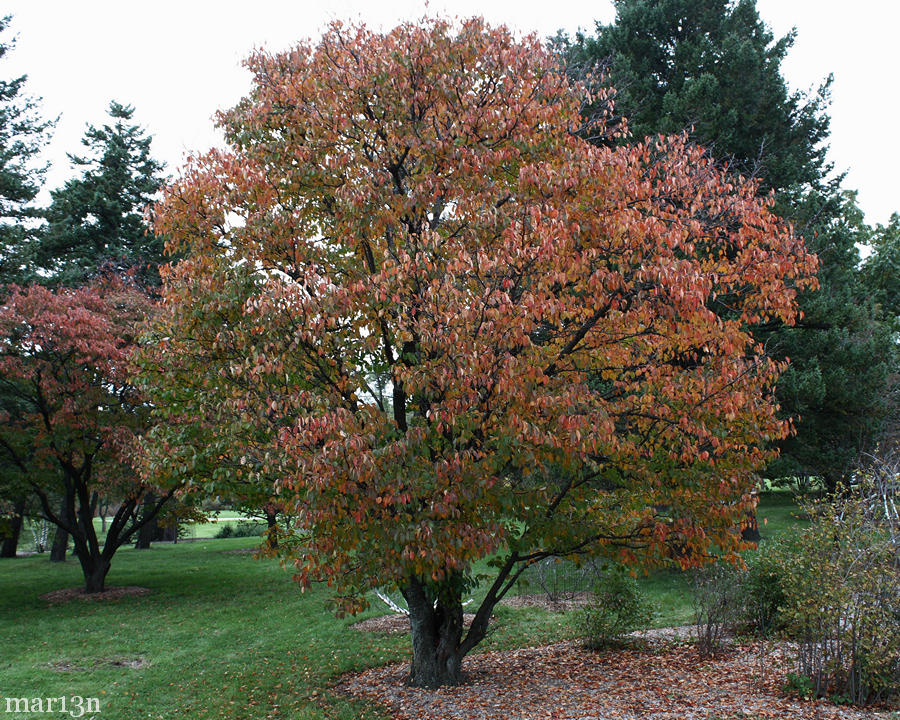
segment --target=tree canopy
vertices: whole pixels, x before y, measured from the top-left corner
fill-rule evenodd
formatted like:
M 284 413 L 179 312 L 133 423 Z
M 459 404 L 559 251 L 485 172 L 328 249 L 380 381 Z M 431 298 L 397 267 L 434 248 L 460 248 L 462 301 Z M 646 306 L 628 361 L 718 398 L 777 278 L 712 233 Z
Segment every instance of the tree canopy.
M 412 682 L 427 685 L 459 681 L 462 657 L 484 637 L 491 610 L 526 565 L 543 557 L 605 551 L 633 561 L 701 563 L 715 550 L 728 553 L 741 547 L 737 530 L 757 470 L 768 457 L 766 442 L 786 432 L 770 391 L 782 365 L 768 359 L 747 328 L 772 317 L 789 324 L 795 316 L 795 288 L 810 286 L 816 263 L 789 228 L 777 221 L 751 182 L 735 182 L 678 137 L 618 148 L 595 148 L 577 137 L 586 92 L 535 39 L 516 41 L 509 32 L 472 19 L 457 26 L 436 19 L 382 33 L 334 24 L 319 42 L 274 55 L 257 53 L 247 62 L 256 79 L 251 94 L 219 118 L 229 146 L 192 160 L 156 211 L 156 228 L 184 258 L 166 276 L 164 307 L 143 361 L 177 369 L 172 384 L 195 362 L 200 385 L 212 385 L 244 423 L 265 425 L 264 413 L 290 412 L 297 420 L 276 433 L 279 450 L 290 462 L 276 489 L 299 516 L 294 550 L 301 584 L 324 578 L 335 584 L 340 609 L 359 610 L 370 588 L 394 584 L 409 601 L 413 634 Z M 498 571 L 467 635 L 462 628 L 462 595 L 471 584 L 473 563 L 493 555 Z M 191 405 L 175 396 L 163 371 L 146 386 L 162 419 L 190 417 Z M 193 334 L 197 312 L 214 314 L 225 307 L 219 333 Z M 211 290 L 224 299 L 199 311 L 191 296 L 209 299 Z M 715 302 L 729 305 L 728 320 L 709 309 Z M 259 407 L 259 387 L 268 387 L 268 404 Z M 163 423 L 153 442 L 164 443 L 168 425 Z M 212 356 L 219 372 L 203 369 Z
M 145 492 L 152 487 L 142 482 L 135 472 L 135 437 L 142 431 L 147 409 L 129 378 L 136 329 L 148 309 L 147 295 L 117 281 L 109 280 L 82 288 L 51 290 L 36 284 L 26 289 L 14 288 L 0 307 L 0 454 L 6 463 L 18 466 L 31 491 L 38 496 L 45 517 L 72 536 L 84 574 L 86 592 L 102 592 L 113 555 L 172 496 L 172 488 L 165 489 L 151 516 L 138 518 L 136 512 Z M 93 523 L 99 493 L 122 499 L 101 543 Z M 55 498 L 63 498 L 62 512 L 55 507 Z
M 573 39 L 557 38 L 567 56 L 570 71 L 578 73 L 599 63 L 603 66 L 608 84 L 615 89 L 613 99 L 617 113 L 625 118 L 633 137 L 689 131 L 692 138 L 710 149 L 719 160 L 732 162 L 743 174 L 760 178 L 762 192 L 816 182 L 823 175 L 829 120 L 826 110 L 830 77 L 815 94 L 790 91 L 781 73 L 781 64 L 796 38 L 794 33 L 776 40 L 759 16 L 753 0 L 615 0 L 616 20 L 610 25 L 597 24 L 594 38 L 580 33 Z
M 877 304 L 873 273 L 861 273 L 859 247 L 868 244 L 872 232 L 856 204 L 855 195 L 841 187 L 842 177 L 831 178 L 826 156 L 829 122 L 827 111 L 829 77 L 815 94 L 790 91 L 780 67 L 795 38 L 793 33 L 776 40 L 757 13 L 755 0 L 616 0 L 616 20 L 610 25 L 597 24 L 596 36 L 557 37 L 555 45 L 566 58 L 568 73 L 581 77 L 589 68 L 602 67 L 613 90 L 615 112 L 625 117 L 632 136 L 619 142 L 640 142 L 645 135 L 684 131 L 734 174 L 758 177 L 760 193 L 775 192 L 777 214 L 794 223 L 820 261 L 819 289 L 798 296 L 803 318 L 794 328 L 768 323 L 753 331 L 775 357 L 792 359 L 777 388 L 783 416 L 797 418 L 796 433 L 780 441 L 781 458 L 767 469 L 768 476 L 816 478 L 833 490 L 849 473 L 862 451 L 870 450 L 880 434 L 897 381 L 898 354 L 884 306 Z

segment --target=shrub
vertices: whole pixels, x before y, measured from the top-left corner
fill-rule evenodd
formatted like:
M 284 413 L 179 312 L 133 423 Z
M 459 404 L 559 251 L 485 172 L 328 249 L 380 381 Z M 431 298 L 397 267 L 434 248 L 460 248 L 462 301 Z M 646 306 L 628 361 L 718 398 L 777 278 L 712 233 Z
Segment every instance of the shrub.
M 789 629 L 799 641 L 798 674 L 809 679 L 817 696 L 840 696 L 859 704 L 880 699 L 900 690 L 900 553 L 889 532 L 871 511 L 872 505 L 868 490 L 864 487 L 851 493 L 811 505 L 809 510 L 814 519 L 813 524 L 796 538 L 784 556 L 782 567 Z
M 746 560 L 746 572 L 741 574 L 743 601 L 741 630 L 757 637 L 766 637 L 784 628 L 784 621 L 782 614 L 787 602 L 784 589 L 783 552 L 780 544 L 766 546 L 750 556 Z
M 739 626 L 746 613 L 745 606 L 745 591 L 743 585 L 745 571 L 732 565 L 722 563 L 708 566 L 694 573 L 692 585 L 693 595 L 694 623 L 696 628 L 698 648 L 702 654 L 712 654 L 721 649 L 725 636 Z
M 811 699 L 814 695 L 814 687 L 812 682 L 808 677 L 791 672 L 786 675 L 786 681 L 783 687 L 784 691 L 789 694 L 795 695 L 802 699 Z
M 243 537 L 258 537 L 264 535 L 266 531 L 266 525 L 262 523 L 240 521 L 234 524 L 230 523 L 224 524 L 219 528 L 214 537 L 218 538 Z
M 622 567 L 616 566 L 603 572 L 591 600 L 578 611 L 577 624 L 586 647 L 597 649 L 620 645 L 630 632 L 646 627 L 652 619 L 653 612 L 646 597 L 641 591 L 635 579 Z

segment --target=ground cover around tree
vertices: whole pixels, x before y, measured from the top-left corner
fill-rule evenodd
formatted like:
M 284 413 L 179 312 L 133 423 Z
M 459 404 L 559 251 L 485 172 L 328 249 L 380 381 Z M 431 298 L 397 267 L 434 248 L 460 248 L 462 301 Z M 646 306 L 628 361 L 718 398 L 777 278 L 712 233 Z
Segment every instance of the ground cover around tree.
M 786 695 L 781 689 L 792 662 L 787 651 L 767 652 L 768 671 L 760 675 L 758 646 L 750 644 L 712 658 L 702 657 L 692 645 L 656 645 L 637 650 L 588 652 L 575 642 L 473 655 L 468 664 L 469 684 L 430 691 L 404 686 L 402 680 L 407 668 L 402 664 L 373 669 L 348 680 L 342 687 L 356 696 L 389 706 L 396 720 L 504 720 L 542 718 L 565 720 L 682 720 L 692 718 L 727 720 L 761 720 L 765 718 L 868 720 L 890 717 L 891 711 L 841 707 L 829 702 L 810 702 Z

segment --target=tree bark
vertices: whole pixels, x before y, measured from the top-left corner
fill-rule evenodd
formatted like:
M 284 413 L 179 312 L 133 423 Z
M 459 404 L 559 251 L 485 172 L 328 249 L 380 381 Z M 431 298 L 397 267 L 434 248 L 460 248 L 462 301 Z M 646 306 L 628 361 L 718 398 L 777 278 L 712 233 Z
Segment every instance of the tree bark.
M 409 682 L 412 686 L 432 688 L 448 685 L 459 685 L 462 681 L 462 661 L 464 654 L 461 647 L 463 624 L 463 610 L 461 600 L 457 592 L 449 590 L 446 598 L 439 598 L 437 604 L 430 598 L 422 584 L 414 579 L 407 583 L 402 591 L 409 609 L 413 652 Z
M 149 549 L 152 541 L 156 538 L 159 532 L 157 517 L 145 523 L 138 531 L 135 546 L 136 549 Z M 141 512 L 142 521 L 154 507 L 157 499 L 154 493 L 149 492 L 144 496 Z
M 85 581 L 84 590 L 86 594 L 91 594 L 105 591 L 105 580 L 110 568 L 110 562 L 107 558 L 102 556 L 94 558 L 90 558 L 82 559 L 81 553 L 79 554 Z
M 23 516 L 27 499 L 21 498 L 14 503 L 13 510 L 13 516 L 10 522 L 10 528 L 9 532 L 4 538 L 2 544 L 0 544 L 0 558 L 15 558 L 17 554 L 17 549 L 24 520 Z
M 61 527 L 57 527 L 54 535 L 54 539 L 51 547 L 50 558 L 50 562 L 64 562 L 66 559 L 66 555 L 69 539 L 69 533 Z
M 269 549 L 274 550 L 278 549 L 277 524 L 277 510 L 272 507 L 271 505 L 267 504 L 264 509 L 267 523 L 267 529 L 266 542 Z
M 50 562 L 65 562 L 69 539 L 69 532 L 62 527 L 57 526 L 51 550 L 50 557 Z M 74 510 L 70 508 L 70 500 L 64 497 L 60 509 L 60 516 L 67 523 L 74 526 Z

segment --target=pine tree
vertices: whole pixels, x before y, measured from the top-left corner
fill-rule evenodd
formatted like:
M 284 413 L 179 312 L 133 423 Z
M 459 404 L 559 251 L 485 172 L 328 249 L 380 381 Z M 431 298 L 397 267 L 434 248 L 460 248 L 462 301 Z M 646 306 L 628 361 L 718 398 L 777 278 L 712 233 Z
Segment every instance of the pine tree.
M 89 152 L 83 156 L 70 155 L 70 160 L 82 173 L 52 193 L 52 203 L 45 213 L 49 226 L 32 254 L 32 267 L 36 278 L 52 284 L 79 285 L 95 275 L 99 268 L 110 265 L 117 270 L 135 269 L 140 278 L 152 286 L 159 283 L 158 266 L 165 261 L 162 238 L 148 232 L 143 213 L 162 185 L 162 165 L 150 155 L 151 138 L 137 125 L 131 122 L 135 109 L 112 101 L 109 108 L 110 123 L 97 127 L 89 125 L 82 142 Z
M 761 177 L 763 192 L 816 181 L 823 176 L 829 119 L 826 113 L 830 76 L 816 94 L 790 92 L 779 69 L 794 41 L 794 32 L 777 40 L 759 17 L 753 0 L 616 0 L 617 21 L 607 27 L 598 22 L 596 38 L 578 34 L 571 43 L 563 35 L 558 38 L 573 71 L 582 71 L 599 63 L 604 64 L 607 82 L 616 89 L 614 98 L 616 112 L 626 118 L 634 139 L 656 134 L 689 131 L 693 139 L 710 149 L 718 160 L 732 162 L 743 174 Z
M 808 192 L 792 209 L 792 218 L 804 231 L 808 247 L 819 255 L 819 290 L 799 294 L 804 317 L 795 328 L 761 328 L 757 333 L 773 355 L 790 358 L 791 364 L 780 380 L 776 391 L 784 413 L 796 418 L 796 434 L 781 441 L 781 457 L 768 468 L 770 477 L 816 477 L 831 491 L 847 480 L 862 453 L 871 451 L 891 410 L 891 400 L 897 385 L 898 354 L 890 316 L 884 311 L 873 283 L 860 268 L 859 247 L 870 242 L 871 228 L 866 225 L 854 193 L 831 187 Z
M 22 279 L 22 248 L 33 239 L 39 225 L 38 214 L 33 203 L 41 187 L 44 168 L 37 163 L 37 156 L 47 140 L 54 122 L 40 119 L 37 109 L 37 99 L 26 96 L 24 92 L 27 76 L 22 75 L 8 80 L 0 78 L 0 287 Z M 12 49 L 14 41 L 0 42 L 0 60 Z M 0 18 L 0 34 L 9 28 L 11 16 Z

